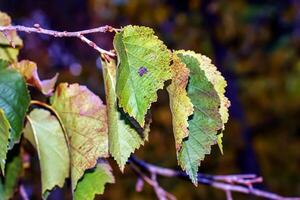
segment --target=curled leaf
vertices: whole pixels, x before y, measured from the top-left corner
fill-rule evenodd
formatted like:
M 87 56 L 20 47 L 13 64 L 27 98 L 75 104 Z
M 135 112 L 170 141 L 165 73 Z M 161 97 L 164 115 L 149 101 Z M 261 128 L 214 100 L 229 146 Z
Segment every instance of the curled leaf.
M 12 68 L 16 70 L 21 74 L 22 74 L 27 83 L 28 84 L 35 87 L 40 90 L 43 94 L 48 96 L 52 95 L 58 76 L 58 74 L 56 74 L 53 78 L 46 80 L 41 81 L 38 74 L 37 70 L 37 66 L 36 63 L 33 62 L 28 60 L 23 60 L 19 62 L 17 62 L 12 64 L 11 67 Z

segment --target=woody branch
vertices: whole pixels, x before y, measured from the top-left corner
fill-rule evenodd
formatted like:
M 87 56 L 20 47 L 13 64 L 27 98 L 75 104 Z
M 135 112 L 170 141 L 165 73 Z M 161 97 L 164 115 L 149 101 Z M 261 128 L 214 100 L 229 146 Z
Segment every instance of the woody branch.
M 284 197 L 280 195 L 255 188 L 253 185 L 256 183 L 262 183 L 263 179 L 254 174 L 245 174 L 223 175 L 211 175 L 199 173 L 198 176 L 198 184 L 207 185 L 223 191 L 225 192 L 227 200 L 233 200 L 232 193 L 233 192 L 241 193 L 264 198 L 274 200 L 300 200 L 299 196 L 295 198 Z M 138 176 L 137 191 L 140 191 L 142 185 L 141 181 L 145 182 L 152 186 L 159 200 L 172 200 L 177 199 L 172 195 L 171 195 L 162 188 L 159 185 L 157 178 L 158 176 L 172 178 L 180 178 L 185 180 L 189 180 L 188 176 L 185 172 L 162 167 L 157 166 L 138 159 L 132 155 L 129 160 L 133 170 Z
M 101 48 L 96 44 L 92 41 L 88 39 L 85 35 L 93 33 L 95 33 L 116 32 L 120 30 L 107 25 L 91 29 L 79 31 L 70 32 L 64 31 L 58 31 L 41 28 L 39 24 L 35 24 L 34 27 L 29 27 L 17 25 L 15 26 L 0 26 L 0 32 L 1 32 L 6 36 L 9 31 L 13 31 L 31 33 L 36 33 L 48 35 L 55 37 L 72 37 L 79 38 L 79 39 L 93 48 L 101 54 L 105 56 L 110 56 L 114 57 L 115 53 L 105 50 Z M 10 40 L 12 46 L 14 46 L 13 42 Z

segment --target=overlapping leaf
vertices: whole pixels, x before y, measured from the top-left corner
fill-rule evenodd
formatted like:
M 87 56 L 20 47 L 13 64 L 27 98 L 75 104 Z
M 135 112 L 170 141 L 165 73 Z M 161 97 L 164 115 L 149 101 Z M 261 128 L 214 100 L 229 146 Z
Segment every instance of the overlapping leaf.
M 153 30 L 147 27 L 131 26 L 126 26 L 122 31 L 116 34 L 114 40 L 114 45 L 119 59 L 117 74 L 117 81 L 116 90 L 120 106 L 131 116 L 137 120 L 143 128 L 145 123 L 144 117 L 151 105 L 151 103 L 157 100 L 157 90 L 163 88 L 163 83 L 167 80 L 171 78 L 171 73 L 169 64 L 170 62 L 170 53 L 162 42 L 154 34 Z
M 6 31 L 4 35 L 1 31 L 0 34 L 0 59 L 3 59 L 9 61 L 16 61 L 19 53 L 19 47 L 20 49 L 23 45 L 23 43 L 22 41 L 17 34 L 16 31 Z M 11 19 L 6 13 L 0 12 L 0 26 L 7 26 L 11 25 Z M 17 48 L 13 48 L 12 45 L 16 47 Z
M 0 165 L 3 176 L 5 173 L 6 155 L 8 150 L 9 140 L 9 133 L 10 125 L 5 115 L 3 110 L 0 107 Z
M 193 105 L 191 101 L 187 95 L 186 89 L 188 82 L 189 74 L 189 70 L 184 63 L 183 64 L 176 54 L 173 54 L 173 63 L 171 67 L 172 73 L 172 82 L 167 88 L 169 95 L 170 102 L 170 106 L 172 114 L 173 131 L 174 133 L 177 153 L 180 149 L 182 144 L 183 139 L 188 136 L 188 117 L 193 114 Z
M 228 120 L 229 115 L 228 112 L 228 107 L 230 106 L 230 102 L 225 95 L 225 89 L 227 85 L 226 81 L 219 71 L 217 70 L 216 66 L 211 63 L 211 59 L 205 56 L 200 54 L 196 54 L 195 52 L 191 51 L 177 51 L 177 53 L 181 53 L 185 55 L 189 55 L 197 59 L 200 65 L 200 68 L 204 71 L 207 78 L 213 85 L 220 99 L 221 104 L 220 105 L 219 111 L 222 119 L 223 124 L 225 124 Z
M 77 84 L 68 85 L 66 82 L 58 86 L 51 100 L 53 108 L 55 109 L 59 116 L 67 133 L 69 140 L 71 159 L 71 172 L 72 186 L 74 190 L 78 181 L 83 175 L 85 170 L 95 167 L 98 158 L 108 156 L 108 135 L 106 107 L 102 103 L 101 99 L 84 86 L 80 86 Z
M 221 130 L 223 126 L 220 113 L 219 112 L 220 100 L 216 90 L 215 90 L 213 85 L 208 79 L 204 70 L 201 69 L 199 61 L 194 57 L 184 53 L 184 52 L 176 53 L 181 60 L 190 69 L 190 78 L 188 88 L 188 96 L 191 100 L 194 106 L 194 113 L 192 118 L 189 122 L 189 135 L 188 139 L 184 141 L 178 156 L 179 163 L 188 174 L 194 184 L 197 184 L 197 177 L 198 167 L 205 156 L 205 155 L 210 153 L 211 147 L 217 140 L 217 133 Z
M 224 78 L 221 74 L 217 69 L 215 65 L 212 64 L 210 59 L 204 55 L 198 54 L 192 51 L 179 51 L 176 53 L 182 53 L 185 55 L 189 55 L 197 59 L 200 65 L 200 68 L 204 71 L 207 78 L 213 85 L 220 99 L 220 103 L 219 112 L 220 113 L 223 125 L 223 131 L 225 128 L 225 123 L 227 123 L 229 115 L 228 110 L 229 105 L 230 107 L 230 102 L 225 96 L 225 89 L 227 85 L 227 84 Z M 220 134 L 219 133 L 217 142 L 222 153 L 223 153 L 222 144 L 222 134 Z
M 12 68 L 16 70 L 21 74 L 22 74 L 28 84 L 35 87 L 40 90 L 43 94 L 47 96 L 51 95 L 54 89 L 54 87 L 58 77 L 58 74 L 56 74 L 53 78 L 46 80 L 41 81 L 38 74 L 37 70 L 37 66 L 36 63 L 33 62 L 28 60 L 23 60 L 19 62 L 17 62 L 12 64 L 11 67 Z
M 51 190 L 56 186 L 63 187 L 65 180 L 69 175 L 70 158 L 66 139 L 65 138 L 64 133 L 59 122 L 56 117 L 50 114 L 50 112 L 42 109 L 34 109 L 27 117 L 28 120 L 24 130 L 24 135 L 37 150 L 40 162 L 41 173 L 42 183 L 42 194 L 44 195 Z
M 104 162 L 99 163 L 94 169 L 85 173 L 83 177 L 79 182 L 74 194 L 74 200 L 93 200 L 96 194 L 103 194 L 105 189 L 105 185 L 108 183 L 113 183 L 115 182 L 114 177 L 111 171 L 112 170 L 108 163 L 103 161 Z
M 103 73 L 105 85 L 105 89 L 107 106 L 108 121 L 109 141 L 109 150 L 111 154 L 117 162 L 122 171 L 123 171 L 125 165 L 131 153 L 133 153 L 135 149 L 139 148 L 144 142 L 144 140 L 147 136 L 149 130 L 146 127 L 146 131 L 142 136 L 134 129 L 130 123 L 121 113 L 118 109 L 117 102 L 117 97 L 115 92 L 116 80 L 116 65 L 114 61 L 109 62 L 103 62 Z
M 7 200 L 12 199 L 12 198 L 14 194 L 15 193 L 19 178 L 20 178 L 22 170 L 22 161 L 20 156 L 14 156 L 7 162 L 6 171 L 6 176 L 2 179 L 0 179 L 0 199 L 3 200 Z
M 30 101 L 30 97 L 27 89 L 26 84 L 22 76 L 16 71 L 8 68 L 8 63 L 0 60 L 0 108 L 4 110 L 6 117 L 9 122 L 11 127 L 10 132 L 10 148 L 12 148 L 13 144 L 19 142 L 23 125 L 24 120 Z

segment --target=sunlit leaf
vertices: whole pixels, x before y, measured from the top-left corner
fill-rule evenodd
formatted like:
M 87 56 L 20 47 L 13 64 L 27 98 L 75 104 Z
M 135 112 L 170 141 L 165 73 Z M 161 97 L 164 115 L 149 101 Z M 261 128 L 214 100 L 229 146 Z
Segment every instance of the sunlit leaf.
M 171 113 L 172 111 L 172 119 L 174 136 L 175 138 L 176 150 L 179 151 L 181 147 L 183 139 L 188 136 L 188 117 L 193 114 L 193 105 L 191 101 L 187 95 L 186 89 L 188 82 L 189 74 L 189 70 L 184 63 L 182 63 L 180 59 L 174 53 L 173 58 L 173 63 L 171 67 L 172 73 L 172 83 L 166 88 L 169 94 Z
M 109 150 L 111 154 L 117 162 L 122 171 L 123 171 L 125 165 L 131 153 L 136 149 L 140 147 L 140 145 L 144 144 L 144 140 L 147 136 L 149 130 L 146 127 L 146 133 L 140 135 L 132 126 L 128 120 L 122 114 L 118 109 L 117 102 L 117 97 L 115 92 L 116 80 L 116 65 L 114 61 L 109 62 L 103 62 L 103 73 L 105 85 L 105 89 L 107 106 L 108 121 L 109 141 Z
M 205 155 L 210 153 L 211 146 L 217 142 L 217 133 L 221 130 L 223 126 L 220 113 L 219 114 L 220 99 L 212 83 L 208 79 L 204 70 L 201 69 L 199 61 L 194 57 L 182 52 L 177 54 L 181 61 L 186 64 L 190 71 L 190 78 L 188 88 L 188 96 L 192 101 L 194 108 L 194 113 L 192 117 L 189 121 L 189 135 L 188 139 L 184 141 L 178 156 L 179 162 L 181 166 L 188 174 L 194 184 L 197 184 L 197 177 L 198 167 L 205 156 Z
M 22 74 L 28 84 L 35 87 L 41 91 L 44 95 L 51 95 L 54 89 L 58 76 L 58 74 L 56 74 L 53 78 L 46 80 L 41 81 L 38 74 L 37 70 L 37 66 L 36 63 L 33 62 L 28 60 L 23 60 L 19 62 L 17 62 L 12 64 L 11 67 L 12 68 L 16 70 L 21 74 Z
M 13 144 L 17 143 L 20 139 L 26 112 L 28 108 L 30 101 L 30 97 L 27 89 L 26 84 L 22 76 L 16 71 L 8 68 L 8 63 L 0 61 L 0 108 L 3 109 L 11 127 L 10 132 L 10 148 L 12 148 Z
M 101 163 L 97 164 L 97 166 L 93 169 L 86 172 L 85 173 L 83 177 L 78 183 L 77 187 L 74 194 L 74 200 L 93 200 L 96 194 L 103 194 L 105 189 L 105 185 L 108 183 L 114 183 L 115 181 L 114 177 L 111 171 L 112 171 L 111 167 L 110 166 L 107 162 L 102 161 Z
M 100 157 L 108 157 L 108 138 L 107 117 L 106 108 L 103 104 L 100 98 L 90 91 L 87 87 L 74 84 L 69 85 L 66 83 L 62 83 L 57 88 L 54 95 L 51 99 L 52 105 L 58 114 L 68 135 L 71 158 L 71 170 L 72 188 L 75 189 L 78 181 L 83 175 L 85 170 L 92 168 L 96 165 L 97 159 Z
M 117 81 L 116 90 L 120 106 L 131 116 L 137 120 L 142 127 L 145 125 L 145 115 L 153 102 L 157 100 L 157 90 L 163 88 L 164 82 L 172 77 L 169 64 L 170 62 L 170 53 L 162 42 L 154 34 L 153 30 L 149 28 L 136 26 L 126 26 L 122 31 L 116 34 L 114 40 L 114 45 L 119 59 L 117 74 Z
M 5 173 L 6 155 L 8 150 L 9 140 L 9 135 L 10 125 L 5 115 L 3 110 L 1 108 L 0 111 L 0 165 L 3 176 Z
M 51 190 L 56 186 L 63 187 L 65 180 L 65 178 L 69 177 L 69 168 L 70 164 L 69 153 L 67 143 L 62 129 L 58 120 L 48 111 L 41 109 L 34 109 L 27 117 L 27 123 L 24 130 L 24 135 L 30 142 L 35 148 L 37 150 L 40 162 L 42 185 L 42 195 Z

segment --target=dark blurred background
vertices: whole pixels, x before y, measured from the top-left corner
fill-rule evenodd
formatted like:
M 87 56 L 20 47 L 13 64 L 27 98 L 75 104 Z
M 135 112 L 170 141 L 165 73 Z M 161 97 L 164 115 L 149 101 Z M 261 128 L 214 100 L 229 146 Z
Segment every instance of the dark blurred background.
M 211 155 L 207 157 L 200 168 L 201 172 L 215 174 L 244 173 L 256 173 L 264 177 L 264 183 L 258 187 L 288 196 L 300 196 L 300 60 L 299 56 L 300 46 L 300 0 L 269 1 L 257 0 L 209 0 L 191 0 L 187 1 L 157 0 L 40 0 L 0 0 L 0 10 L 8 13 L 13 19 L 13 23 L 30 26 L 38 22 L 44 28 L 72 31 L 91 28 L 107 24 L 116 27 L 120 27 L 130 24 L 142 25 L 152 27 L 170 49 L 190 49 L 210 57 L 228 81 L 227 95 L 231 102 L 230 117 L 224 136 L 224 156 L 220 154 L 216 145 Z M 77 39 L 59 39 L 41 35 L 20 33 L 25 45 L 18 59 L 29 59 L 37 62 L 42 78 L 51 78 L 58 70 L 60 74 L 59 81 L 78 82 L 87 86 L 104 99 L 104 90 L 97 52 Z M 154 120 L 149 142 L 137 152 L 139 158 L 166 167 L 177 168 L 168 98 L 165 91 L 159 91 L 159 101 L 153 104 L 152 113 Z M 128 168 L 123 175 L 116 166 L 115 162 L 111 161 L 116 175 L 116 184 L 107 186 L 105 195 L 100 199 L 155 199 L 154 193 L 147 185 L 141 193 L 134 192 L 136 178 Z M 200 184 L 196 189 L 191 183 L 176 179 L 160 179 L 162 185 L 180 199 L 225 199 L 224 193 Z M 40 182 L 38 161 L 35 155 L 32 159 L 32 167 L 27 170 L 24 180 L 32 199 L 39 199 L 40 191 Z M 88 37 L 105 49 L 112 49 L 113 33 L 97 33 Z M 67 189 L 55 191 L 49 199 L 63 199 Z M 235 199 L 256 199 L 248 196 L 234 194 Z M 36 98 L 42 98 L 36 93 Z

